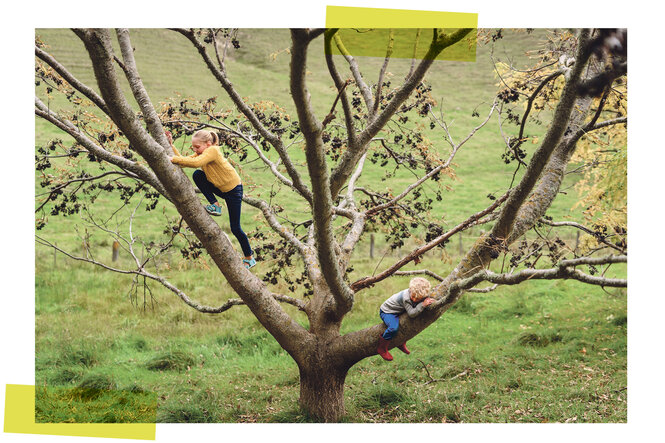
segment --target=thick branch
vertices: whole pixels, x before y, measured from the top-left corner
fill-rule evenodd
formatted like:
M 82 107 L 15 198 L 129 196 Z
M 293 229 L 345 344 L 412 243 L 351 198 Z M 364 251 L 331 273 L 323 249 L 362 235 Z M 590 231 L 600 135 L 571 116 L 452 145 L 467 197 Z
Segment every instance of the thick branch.
M 165 133 L 158 115 L 154 108 L 141 79 L 138 72 L 134 56 L 134 49 L 131 44 L 129 36 L 129 30 L 125 28 L 115 30 L 119 43 L 124 63 L 122 66 L 130 86 L 130 88 L 140 108 L 147 126 L 148 130 L 153 138 L 163 147 L 165 152 L 171 152 L 171 148 L 170 143 L 166 137 Z
M 589 30 L 582 30 L 580 34 L 578 51 L 575 57 L 576 61 L 570 77 L 563 90 L 555 111 L 552 123 L 547 132 L 540 147 L 536 150 L 522 179 L 511 194 L 494 227 L 492 234 L 499 239 L 506 239 L 512 230 L 515 219 L 521 206 L 529 195 L 547 163 L 552 153 L 557 146 L 567 128 L 570 117 L 573 110 L 577 94 L 577 86 L 589 55 L 587 41 L 589 34 Z
M 307 49 L 309 41 L 305 30 L 291 30 L 292 42 L 290 73 L 290 89 L 298 114 L 301 130 L 304 137 L 308 171 L 311 179 L 313 196 L 314 233 L 317 245 L 318 259 L 326 282 L 330 288 L 335 302 L 333 309 L 338 319 L 351 309 L 353 302 L 353 294 L 343 280 L 336 251 L 338 247 L 333 234 L 332 225 L 333 206 L 329 183 L 328 167 L 325 157 L 321 135 L 322 128 L 320 123 L 316 118 L 310 103 L 310 96 L 305 83 Z

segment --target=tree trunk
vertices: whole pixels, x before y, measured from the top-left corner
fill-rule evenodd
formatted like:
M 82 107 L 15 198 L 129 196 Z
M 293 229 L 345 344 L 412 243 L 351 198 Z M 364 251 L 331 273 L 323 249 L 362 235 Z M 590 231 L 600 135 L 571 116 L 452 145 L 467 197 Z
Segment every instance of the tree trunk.
M 315 368 L 300 368 L 300 406 L 310 414 L 325 422 L 338 422 L 345 413 L 344 402 L 344 382 L 349 369 L 342 369 L 322 364 Z

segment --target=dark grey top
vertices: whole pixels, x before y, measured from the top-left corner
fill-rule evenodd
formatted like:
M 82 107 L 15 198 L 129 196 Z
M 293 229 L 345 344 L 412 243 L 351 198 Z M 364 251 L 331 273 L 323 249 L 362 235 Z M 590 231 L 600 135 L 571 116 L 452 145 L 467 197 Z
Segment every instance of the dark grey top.
M 413 302 L 410 297 L 409 289 L 406 289 L 395 294 L 389 298 L 381 305 L 380 310 L 386 313 L 399 315 L 404 312 L 407 312 L 408 316 L 412 318 L 420 314 L 423 310 L 425 306 L 420 302 Z

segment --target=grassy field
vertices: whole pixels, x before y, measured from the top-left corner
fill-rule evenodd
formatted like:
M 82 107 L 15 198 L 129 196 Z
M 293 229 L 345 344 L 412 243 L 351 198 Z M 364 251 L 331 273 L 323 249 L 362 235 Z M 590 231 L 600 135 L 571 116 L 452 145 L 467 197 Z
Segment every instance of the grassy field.
M 188 308 L 162 287 L 151 286 L 153 294 L 133 293 L 131 279 L 58 256 L 50 248 L 36 246 L 36 383 L 38 390 L 38 421 L 280 422 L 312 421 L 297 409 L 298 373 L 296 365 L 243 306 L 216 316 L 205 315 Z M 396 355 L 393 365 L 373 356 L 350 370 L 345 391 L 348 422 L 626 422 L 627 319 L 625 291 L 609 291 L 570 282 L 531 282 L 485 294 L 468 294 L 453 309 L 411 342 L 412 355 Z M 179 93 L 187 97 L 203 98 L 224 95 L 182 36 L 169 31 L 141 30 L 131 32 L 140 72 L 153 101 L 158 102 Z M 514 170 L 500 162 L 504 144 L 495 118 L 456 157 L 456 179 L 444 182 L 450 187 L 435 212 L 450 227 L 488 205 L 486 194 L 506 189 Z M 243 30 L 239 36 L 242 48 L 232 53 L 228 74 L 241 95 L 251 101 L 272 100 L 294 115 L 288 89 L 288 32 L 284 30 Z M 485 116 L 497 85 L 486 47 L 480 47 L 476 63 L 438 62 L 427 77 L 458 142 Z M 160 269 L 168 279 L 202 304 L 217 305 L 234 296 L 221 275 L 187 263 L 174 254 Z M 376 309 L 384 299 L 408 285 L 408 278 L 394 278 L 360 293 L 353 312 L 344 320 L 343 333 L 379 323 Z M 86 83 L 94 84 L 80 41 L 68 30 L 36 30 L 56 57 Z M 335 98 L 322 56 L 322 41 L 310 53 L 308 85 L 316 112 L 322 119 Z M 51 218 L 39 235 L 82 256 L 81 238 L 87 226 L 78 216 Z M 378 235 L 374 260 L 368 257 L 368 240 L 361 242 L 354 256 L 352 279 L 367 275 L 397 259 Z M 159 239 L 166 217 L 175 217 L 175 211 L 161 202 L 154 212 L 139 211 L 133 229 L 145 243 Z M 545 31 L 532 35 L 507 33 L 495 52 L 519 65 L 527 63 L 524 53 Z M 453 260 L 442 261 L 440 253 L 429 253 L 421 265 L 444 276 L 452 267 L 460 247 L 469 246 L 480 232 L 477 228 L 452 242 L 445 251 Z M 571 208 L 579 197 L 569 183 L 548 213 L 556 219 L 580 218 Z M 249 194 L 260 195 L 273 183 L 263 170 L 248 164 L 243 170 L 243 181 L 252 183 Z M 400 190 L 411 178 L 404 172 L 387 183 L 380 183 L 381 169 L 368 165 L 360 181 Z M 90 251 L 110 263 L 112 237 L 90 231 Z M 282 191 L 274 199 L 297 219 L 304 219 L 302 203 Z M 41 120 L 36 121 L 36 145 L 61 135 Z M 102 196 L 89 208 L 96 214 L 109 216 L 119 204 Z M 258 211 L 244 205 L 243 227 L 249 232 L 262 220 Z M 389 69 L 397 81 L 409 68 L 408 60 L 393 60 Z M 382 59 L 361 58 L 363 73 L 378 72 Z M 441 130 L 432 130 L 431 137 L 445 156 L 448 149 Z M 123 230 L 132 207 L 120 211 L 114 219 Z M 305 172 L 304 155 L 294 147 L 290 154 Z M 306 317 L 289 306 L 284 308 L 305 325 Z M 132 266 L 128 256 L 121 253 L 117 266 Z M 571 247 L 575 240 L 573 231 L 564 231 L 563 237 Z M 272 264 L 267 260 L 254 269 L 261 275 Z M 66 102 L 53 97 L 52 108 L 66 107 Z M 626 277 L 625 267 L 616 267 L 614 275 Z M 274 289 L 285 294 L 287 288 L 280 281 Z M 416 234 L 407 246 L 420 242 Z M 36 193 L 42 192 L 37 174 Z M 477 106 L 481 117 L 471 117 Z

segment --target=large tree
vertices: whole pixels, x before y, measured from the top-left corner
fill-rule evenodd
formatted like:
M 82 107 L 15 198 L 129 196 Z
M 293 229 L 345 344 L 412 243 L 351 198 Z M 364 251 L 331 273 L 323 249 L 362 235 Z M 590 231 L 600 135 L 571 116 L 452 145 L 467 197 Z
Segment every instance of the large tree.
M 86 153 L 89 160 L 112 168 L 103 172 L 78 174 L 59 168 L 57 174 L 43 174 L 43 186 L 50 188 L 37 208 L 37 217 L 48 206 L 54 213 L 80 210 L 75 192 L 112 175 L 132 180 L 137 186 L 115 185 L 126 196 L 141 191 L 154 201 L 162 196 L 177 210 L 181 220 L 170 227 L 170 238 L 144 260 L 132 248 L 134 239 L 126 239 L 136 268 L 122 269 L 65 251 L 71 257 L 162 283 L 195 310 L 215 314 L 240 304 L 245 305 L 297 364 L 300 372 L 300 404 L 322 420 L 337 421 L 344 412 L 343 388 L 350 367 L 375 354 L 383 323 L 341 335 L 340 327 L 361 291 L 389 277 L 407 273 L 399 270 L 473 225 L 490 225 L 447 276 L 438 276 L 436 268 L 418 271 L 437 279 L 433 303 L 417 318 L 402 317 L 393 345 L 404 343 L 436 321 L 465 293 L 483 282 L 506 286 L 532 279 L 571 279 L 606 287 L 625 287 L 627 281 L 583 273 L 577 266 L 597 267 L 626 261 L 625 222 L 596 220 L 596 225 L 553 221 L 545 216 L 556 196 L 579 140 L 598 130 L 625 126 L 626 116 L 621 108 L 608 118 L 607 103 L 626 102 L 621 87 L 626 71 L 625 32 L 614 30 L 584 30 L 566 34 L 528 73 L 497 68 L 503 85 L 482 123 L 456 144 L 445 121 L 435 115 L 425 77 L 443 51 L 477 32 L 463 28 L 450 33 L 435 29 L 420 33 L 427 42 L 427 53 L 413 64 L 402 84 L 395 87 L 384 78 L 392 49 L 390 43 L 375 85 L 367 79 L 335 29 L 292 29 L 291 33 L 289 85 L 297 122 L 272 103 L 251 104 L 232 85 L 226 67 L 226 48 L 236 43 L 234 31 L 218 29 L 173 29 L 187 39 L 234 106 L 235 112 L 217 112 L 213 98 L 194 106 L 154 106 L 139 74 L 128 29 L 73 29 L 89 54 L 97 88 L 85 85 L 36 41 L 37 79 L 62 92 L 83 111 L 56 113 L 36 96 L 34 113 L 74 139 L 76 144 L 66 155 Z M 277 238 L 260 245 L 282 259 L 279 264 L 293 270 L 283 275 L 278 268 L 261 279 L 244 267 L 226 234 L 206 212 L 185 173 L 168 160 L 172 152 L 164 131 L 171 128 L 176 139 L 204 126 L 219 131 L 224 144 L 242 156 L 264 162 L 266 172 L 306 208 L 305 221 L 285 216 L 278 204 L 247 195 L 243 202 L 259 209 Z M 516 165 L 515 182 L 483 209 L 447 230 L 426 214 L 442 197 L 429 198 L 422 185 L 451 173 L 456 152 L 494 115 L 516 122 L 519 132 L 506 138 L 505 162 Z M 154 256 L 170 247 L 176 235 L 184 232 L 183 222 L 196 238 L 188 250 L 197 256 L 203 248 L 239 297 L 217 307 L 203 306 L 146 265 Z M 394 247 L 402 247 L 410 229 L 420 231 L 425 240 L 384 270 L 352 282 L 347 277 L 351 255 L 368 228 L 386 230 Z M 326 118 L 318 119 L 307 84 L 308 48 L 316 38 L 324 39 L 325 61 L 337 96 Z M 357 184 L 368 159 L 374 162 L 392 162 L 415 173 L 417 178 L 396 195 Z M 542 223 L 573 226 L 594 235 L 596 245 L 568 252 L 557 242 L 543 237 L 535 245 L 512 247 L 529 231 Z M 525 129 L 533 109 L 553 108 L 536 150 L 527 157 L 524 149 Z M 394 134 L 394 125 L 407 122 L 409 114 L 444 129 L 449 148 L 427 141 L 416 125 Z M 309 296 L 301 298 L 275 293 L 271 284 L 279 274 L 294 287 L 306 288 Z M 498 273 L 488 270 L 495 259 L 511 254 L 511 271 Z M 296 141 L 304 146 L 306 168 L 299 167 L 288 148 Z M 54 155 L 46 148 L 39 151 L 37 169 L 46 172 Z M 280 304 L 294 305 L 307 316 L 306 328 Z M 340 73 L 332 48 L 337 48 L 350 69 L 348 78 Z M 536 269 L 535 262 L 548 249 L 553 266 Z M 510 110 L 510 103 L 525 103 L 521 116 Z M 122 76 L 128 81 L 131 98 L 124 93 Z M 38 242 L 61 249 L 40 236 Z M 97 228 L 109 229 L 99 221 Z M 298 266 L 303 275 L 295 277 Z

